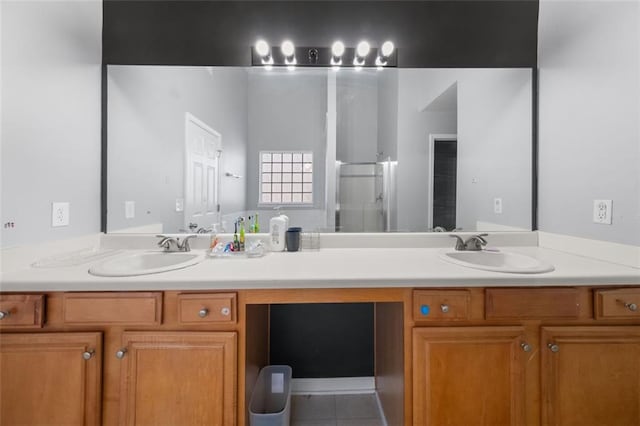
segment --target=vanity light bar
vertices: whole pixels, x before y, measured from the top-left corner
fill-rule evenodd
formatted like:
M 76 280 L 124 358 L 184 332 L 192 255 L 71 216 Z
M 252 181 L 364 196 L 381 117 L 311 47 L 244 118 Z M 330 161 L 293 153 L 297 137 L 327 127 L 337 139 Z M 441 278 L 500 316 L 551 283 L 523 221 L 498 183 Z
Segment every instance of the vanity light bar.
M 331 67 L 335 69 L 344 68 L 380 68 L 397 67 L 397 51 L 392 42 L 388 41 L 378 48 L 370 46 L 366 41 L 360 42 L 357 47 L 347 47 L 340 41 L 335 42 L 331 47 L 299 47 L 287 40 L 283 42 L 281 46 L 269 46 L 265 41 L 261 40 L 251 47 L 251 66 L 269 67 L 287 67 L 291 70 L 295 67 Z

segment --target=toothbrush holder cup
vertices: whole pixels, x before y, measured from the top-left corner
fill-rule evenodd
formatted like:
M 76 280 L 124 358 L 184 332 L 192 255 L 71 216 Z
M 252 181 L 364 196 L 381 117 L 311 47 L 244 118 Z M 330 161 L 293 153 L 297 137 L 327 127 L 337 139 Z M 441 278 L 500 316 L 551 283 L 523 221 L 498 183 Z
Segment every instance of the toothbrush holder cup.
M 301 231 L 303 230 L 299 227 L 290 227 L 286 232 L 286 245 L 287 251 L 292 252 L 299 251 L 300 249 Z

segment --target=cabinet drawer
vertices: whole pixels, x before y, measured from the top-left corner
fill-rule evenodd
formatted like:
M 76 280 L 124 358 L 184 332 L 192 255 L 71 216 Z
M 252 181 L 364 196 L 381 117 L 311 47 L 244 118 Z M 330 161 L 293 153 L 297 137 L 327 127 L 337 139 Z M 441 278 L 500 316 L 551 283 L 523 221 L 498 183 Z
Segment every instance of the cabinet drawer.
M 485 313 L 486 319 L 531 319 L 560 318 L 571 319 L 580 317 L 580 295 L 578 290 L 574 288 L 543 288 L 539 289 L 487 289 L 485 293 Z
M 470 292 L 466 290 L 415 290 L 413 296 L 413 312 L 414 320 L 419 321 L 464 321 L 470 319 L 470 307 L 471 299 Z
M 0 295 L 0 328 L 4 329 L 21 328 L 41 328 L 44 322 L 44 295 L 6 295 Z
M 138 292 L 122 293 L 65 293 L 63 297 L 63 319 L 65 324 L 106 324 L 141 325 L 161 325 L 162 305 L 162 292 Z
M 631 288 L 627 289 L 605 290 L 597 290 L 594 295 L 595 315 L 596 319 L 616 319 L 633 318 L 640 319 L 640 288 Z
M 208 323 L 234 323 L 236 320 L 236 293 L 220 293 L 218 294 L 178 294 L 178 318 L 180 323 L 185 324 Z

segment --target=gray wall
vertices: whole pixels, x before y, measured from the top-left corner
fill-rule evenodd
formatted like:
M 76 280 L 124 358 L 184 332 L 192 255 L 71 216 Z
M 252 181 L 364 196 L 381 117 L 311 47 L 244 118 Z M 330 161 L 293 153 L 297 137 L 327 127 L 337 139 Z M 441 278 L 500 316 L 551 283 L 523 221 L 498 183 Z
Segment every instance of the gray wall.
M 326 220 L 325 207 L 325 175 L 326 133 L 325 128 L 327 108 L 327 70 L 320 70 L 313 72 L 297 73 L 284 70 L 265 71 L 261 69 L 253 69 L 249 71 L 248 96 L 248 138 L 249 142 L 247 161 L 247 208 L 250 212 L 260 210 L 261 230 L 267 230 L 270 217 L 273 216 L 273 207 L 269 205 L 258 206 L 259 162 L 259 151 L 264 150 L 308 150 L 313 152 L 313 194 L 314 204 L 309 207 L 287 207 L 283 209 L 290 218 L 290 226 L 301 226 L 305 228 L 316 228 L 324 226 Z
M 397 145 L 398 129 L 398 92 L 399 88 L 398 77 L 399 69 L 384 69 L 378 73 L 378 142 L 377 151 L 381 154 L 380 161 L 385 161 L 390 158 L 395 163 L 389 167 L 389 172 L 387 195 L 388 199 L 384 201 L 389 219 L 388 224 L 389 230 L 398 230 L 398 202 L 397 198 L 398 194 L 397 181 L 396 177 L 398 153 Z
M 377 121 L 378 117 L 378 78 L 377 71 L 365 70 L 357 71 L 345 69 L 339 71 L 336 78 L 337 88 L 337 128 L 336 132 L 337 150 L 337 160 L 344 162 L 373 162 L 377 161 L 378 131 Z
M 478 222 L 488 223 L 489 230 L 496 230 L 502 227 L 525 230 L 531 230 L 531 149 L 532 122 L 531 73 L 529 69 L 477 69 L 463 71 L 458 83 L 458 145 L 457 226 L 467 230 L 478 230 Z M 493 198 L 502 198 L 503 210 L 501 214 L 494 213 Z
M 430 133 L 454 133 L 458 133 L 457 226 L 466 230 L 476 230 L 478 220 L 504 226 L 531 229 L 531 74 L 529 69 L 399 69 L 398 142 L 398 230 L 423 231 L 427 228 L 428 188 L 428 139 Z M 457 118 L 447 111 L 431 111 L 428 106 L 457 81 Z M 503 215 L 493 214 L 493 197 L 503 197 Z M 475 177 L 478 183 L 471 183 Z
M 539 39 L 540 95 L 539 146 L 540 152 L 539 195 L 539 228 L 544 231 L 640 246 L 640 3 L 636 1 L 552 1 L 542 0 L 540 6 Z M 613 222 L 611 226 L 592 223 L 593 199 L 613 199 Z
M 430 133 L 456 133 L 456 117 L 448 112 L 428 112 L 424 109 L 455 81 L 455 77 L 436 70 L 412 69 L 398 71 L 398 119 L 397 154 L 398 158 L 397 179 L 397 229 L 401 231 L 427 231 L 428 191 L 429 178 L 428 173 L 428 137 Z
M 393 161 L 397 160 L 398 113 L 398 76 L 399 70 L 395 69 L 385 69 L 378 73 L 378 141 L 377 151 L 383 154 L 381 159 L 386 160 L 389 156 Z
M 247 114 L 247 71 L 243 68 L 171 67 L 158 66 L 109 66 L 108 131 L 108 232 L 155 223 L 163 223 L 165 232 L 175 232 L 184 227 L 183 213 L 175 210 L 176 198 L 184 198 L 185 113 L 189 112 L 222 135 L 221 175 L 219 192 L 222 215 L 245 210 L 245 184 L 243 180 L 224 177 L 226 171 L 242 176 L 246 176 Z M 124 201 L 136 201 L 136 216 L 132 219 L 125 219 Z
M 2 98 L 1 163 L 1 187 L 2 223 L 15 222 L 15 228 L 1 228 L 1 246 L 7 247 L 96 233 L 100 230 L 100 97 L 102 2 L 55 1 L 1 1 Z M 70 226 L 51 228 L 51 202 L 70 202 Z

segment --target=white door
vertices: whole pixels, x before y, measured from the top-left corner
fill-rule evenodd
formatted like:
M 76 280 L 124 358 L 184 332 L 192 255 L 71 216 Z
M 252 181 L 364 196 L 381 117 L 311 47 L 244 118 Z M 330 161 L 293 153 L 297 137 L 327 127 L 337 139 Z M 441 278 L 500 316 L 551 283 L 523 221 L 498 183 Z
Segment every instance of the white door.
M 219 206 L 218 201 L 219 167 L 219 159 L 222 149 L 220 134 L 189 113 L 186 113 L 185 150 L 185 194 L 184 217 L 184 229 L 189 229 L 189 223 L 197 224 L 197 227 L 209 228 L 218 221 Z

